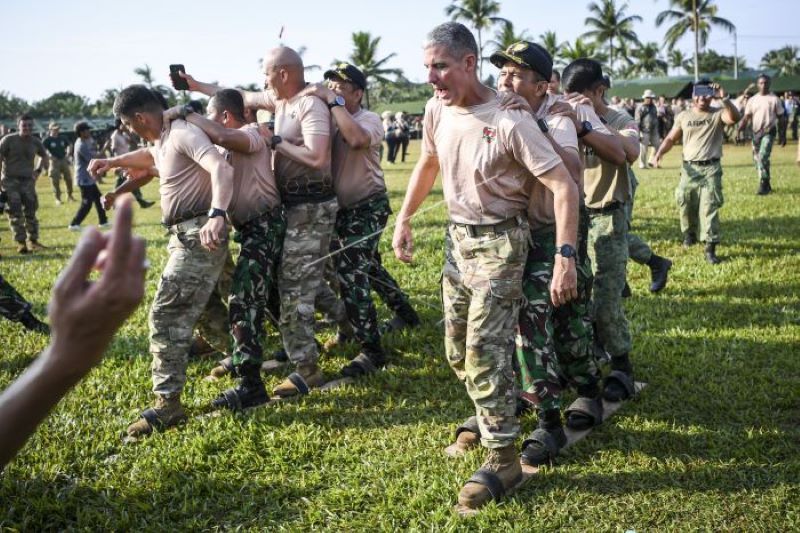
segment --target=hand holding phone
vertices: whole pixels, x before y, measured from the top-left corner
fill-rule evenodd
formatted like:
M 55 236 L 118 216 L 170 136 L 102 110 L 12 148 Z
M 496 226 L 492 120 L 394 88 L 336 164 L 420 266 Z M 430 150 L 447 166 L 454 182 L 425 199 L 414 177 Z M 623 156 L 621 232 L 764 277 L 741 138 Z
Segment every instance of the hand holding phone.
M 170 70 L 170 78 L 174 89 L 179 90 L 189 90 L 189 86 L 187 81 L 178 74 L 180 73 L 185 73 L 185 69 L 184 65 L 180 64 L 173 64 L 169 66 Z

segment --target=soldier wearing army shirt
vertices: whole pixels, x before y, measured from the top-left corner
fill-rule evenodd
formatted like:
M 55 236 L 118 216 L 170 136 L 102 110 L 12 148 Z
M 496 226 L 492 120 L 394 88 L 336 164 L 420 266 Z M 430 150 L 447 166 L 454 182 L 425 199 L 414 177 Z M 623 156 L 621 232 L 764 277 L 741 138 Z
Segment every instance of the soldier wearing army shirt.
M 60 136 L 60 124 L 53 122 L 48 126 L 49 134 L 42 143 L 48 152 L 50 159 L 49 175 L 53 188 L 56 205 L 61 205 L 61 194 L 60 183 L 63 179 L 69 201 L 75 201 L 73 194 L 73 187 L 72 178 L 69 161 L 67 159 L 67 151 L 70 144 L 66 138 Z
M 680 138 L 683 143 L 683 160 L 681 168 L 681 179 L 675 194 L 680 215 L 680 224 L 684 237 L 684 246 L 690 246 L 699 240 L 706 243 L 705 256 L 708 263 L 715 264 L 720 262 L 715 250 L 720 240 L 720 224 L 719 211 L 723 204 L 721 157 L 725 125 L 733 125 L 740 119 L 740 114 L 720 86 L 705 80 L 694 85 L 692 107 L 678 115 L 673 128 L 654 155 L 654 160 L 659 161 Z M 723 108 L 711 108 L 712 93 L 722 99 Z
M 474 403 L 483 446 L 489 449 L 485 463 L 462 488 L 458 498 L 460 506 L 474 510 L 493 498 L 490 486 L 512 487 L 522 477 L 514 442 L 519 432 L 513 367 L 514 333 L 518 315 L 529 230 L 525 214 L 529 196 L 524 185 L 535 176 L 555 192 L 557 243 L 575 247 L 577 190 L 563 163 L 534 122 L 520 111 L 502 111 L 494 92 L 480 83 L 477 76 L 478 47 L 472 34 L 464 25 L 450 21 L 431 30 L 424 48 L 424 60 L 435 96 L 426 104 L 422 155 L 413 172 L 394 233 L 393 246 L 397 258 L 408 263 L 413 257 L 412 217 L 430 191 L 441 168 L 444 196 L 450 219 L 442 285 L 444 310 L 446 358 Z M 551 296 L 556 306 L 575 298 L 575 260 L 565 257 L 556 262 Z

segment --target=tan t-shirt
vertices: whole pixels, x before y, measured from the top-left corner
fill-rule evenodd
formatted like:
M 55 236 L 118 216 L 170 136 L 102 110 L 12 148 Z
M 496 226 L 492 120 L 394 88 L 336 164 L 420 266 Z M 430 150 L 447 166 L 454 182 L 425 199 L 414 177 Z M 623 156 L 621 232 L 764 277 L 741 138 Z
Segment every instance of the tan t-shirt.
M 537 119 L 544 118 L 547 122 L 550 135 L 559 146 L 566 150 L 573 150 L 578 154 L 578 144 L 577 133 L 573 122 L 568 117 L 549 115 L 549 110 L 555 102 L 562 98 L 558 95 L 548 94 L 545 100 L 534 115 Z M 528 219 L 531 229 L 535 231 L 555 228 L 554 198 L 552 192 L 537 180 L 532 183 L 527 212 Z
M 197 127 L 179 119 L 166 124 L 160 138 L 150 150 L 154 158 L 160 177 L 160 192 L 163 223 L 168 226 L 191 214 L 203 214 L 211 208 L 212 190 L 210 174 L 198 164 L 206 157 L 216 154 L 216 149 L 204 132 Z
M 615 202 L 628 202 L 631 198 L 631 185 L 627 161 L 620 165 L 615 165 L 600 158 L 588 145 L 583 145 L 582 156 L 584 167 L 584 189 L 585 203 L 588 208 L 601 208 Z M 609 109 L 604 118 L 609 125 L 618 131 L 624 136 L 636 139 L 640 138 L 635 120 L 628 113 Z M 609 132 L 608 128 L 603 128 L 605 132 Z
M 280 205 L 280 199 L 271 165 L 272 154 L 264 139 L 259 135 L 257 124 L 246 124 L 239 129 L 248 135 L 250 143 L 247 154 L 235 151 L 226 151 L 226 157 L 232 165 L 234 170 L 232 199 L 227 211 L 229 219 L 234 226 L 238 227 L 256 217 Z
M 525 181 L 546 172 L 559 164 L 561 160 L 530 116 L 521 111 L 502 111 L 497 100 L 466 108 L 442 105 L 435 97 L 427 101 L 423 126 L 423 151 L 438 158 L 441 170 L 444 194 L 451 220 L 458 223 L 473 224 L 495 224 L 523 213 L 527 210 L 528 198 Z
M 752 113 L 752 124 L 753 132 L 758 133 L 763 131 L 767 131 L 776 126 L 778 117 L 784 114 L 784 108 L 777 96 L 770 94 L 766 95 L 756 94 L 749 99 L 745 107 L 745 114 Z
M 676 117 L 674 128 L 682 130 L 683 148 L 683 160 L 688 161 L 702 161 L 721 158 L 724 135 L 724 123 L 722 119 L 723 108 L 713 108 L 708 112 L 698 112 L 693 108 L 689 108 Z
M 331 136 L 331 113 L 322 99 L 311 96 L 296 96 L 290 99 L 277 100 L 271 91 L 266 90 L 259 93 L 256 99 L 256 107 L 273 111 L 275 123 L 275 134 L 280 136 L 284 142 L 296 145 L 303 145 L 304 136 Z M 320 170 L 310 168 L 276 152 L 274 156 L 274 170 L 281 194 L 307 194 L 309 190 L 332 190 L 330 162 Z
M 125 133 L 115 129 L 110 138 L 111 144 L 111 152 L 116 156 L 123 155 L 131 151 L 131 146 L 130 137 Z
M 334 182 L 334 187 L 340 207 L 347 208 L 375 194 L 386 191 L 383 172 L 380 163 L 380 153 L 384 132 L 380 116 L 370 111 L 361 109 L 353 115 L 353 119 L 366 131 L 370 139 L 370 146 L 360 150 L 354 150 L 350 148 L 341 132 L 337 131 L 332 142 L 332 171 Z
M 24 138 L 17 133 L 7 135 L 0 140 L 0 156 L 2 156 L 2 177 L 22 177 L 33 178 L 35 156 L 46 157 L 46 151 L 42 142 L 39 138 L 32 136 Z

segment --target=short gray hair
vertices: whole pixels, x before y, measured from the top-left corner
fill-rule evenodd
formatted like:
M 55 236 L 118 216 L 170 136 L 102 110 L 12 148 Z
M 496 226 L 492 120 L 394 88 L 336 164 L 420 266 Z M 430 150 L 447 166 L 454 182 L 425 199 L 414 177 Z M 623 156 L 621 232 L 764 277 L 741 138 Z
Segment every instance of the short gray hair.
M 439 25 L 429 32 L 423 45 L 424 50 L 433 46 L 442 46 L 449 50 L 450 54 L 457 59 L 461 59 L 466 55 L 471 53 L 478 57 L 479 55 L 477 43 L 473 34 L 466 26 L 458 22 L 450 21 Z

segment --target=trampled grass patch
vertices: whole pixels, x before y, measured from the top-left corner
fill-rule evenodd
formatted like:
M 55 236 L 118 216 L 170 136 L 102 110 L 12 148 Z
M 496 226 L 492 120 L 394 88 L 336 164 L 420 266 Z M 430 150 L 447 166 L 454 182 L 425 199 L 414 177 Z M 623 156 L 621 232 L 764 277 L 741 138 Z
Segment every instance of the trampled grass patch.
M 668 287 L 658 296 L 648 294 L 649 269 L 632 263 L 628 269 L 633 296 L 625 303 L 634 336 L 636 378 L 650 384 L 643 394 L 511 498 L 470 519 L 460 519 L 451 511 L 459 488 L 483 459 L 480 451 L 456 460 L 442 454 L 456 424 L 471 412 L 471 401 L 444 362 L 438 285 L 446 216 L 438 184 L 414 223 L 417 260 L 411 267 L 399 264 L 390 251 L 390 229 L 381 241 L 386 265 L 411 296 L 425 323 L 423 328 L 385 338 L 396 354 L 388 370 L 349 387 L 242 414 L 205 418 L 130 446 L 121 443 L 123 429 L 150 403 L 147 311 L 167 251 L 157 209 L 136 210 L 137 232 L 147 238 L 151 263 L 146 300 L 119 333 L 102 364 L 62 402 L 0 478 L 0 527 L 22 530 L 83 529 L 451 530 L 462 529 L 545 530 L 792 530 L 800 528 L 800 261 L 800 169 L 794 164 L 795 144 L 773 150 L 774 195 L 755 197 L 757 183 L 748 148 L 725 147 L 722 265 L 706 265 L 700 247 L 682 249 L 673 192 L 678 180 L 679 148 L 668 155 L 663 169 L 641 171 L 633 230 L 674 263 Z M 16 256 L 5 223 L 0 231 L 3 274 L 43 313 L 55 278 L 78 238 L 66 229 L 77 205 L 55 206 L 45 177 L 39 184 L 42 241 L 51 248 L 31 256 Z M 45 345 L 45 339 L 1 320 L 0 388 L 10 383 Z M 197 413 L 229 382 L 202 382 L 214 361 L 191 361 L 184 402 Z M 399 210 L 412 166 L 412 162 L 385 166 L 393 209 Z M 332 377 L 353 351 L 323 357 L 324 368 Z M 145 197 L 156 198 L 156 186 L 146 188 Z M 535 421 L 526 418 L 522 428 L 529 432 Z M 275 335 L 270 334 L 268 350 L 277 346 Z M 269 376 L 268 387 L 282 376 Z

